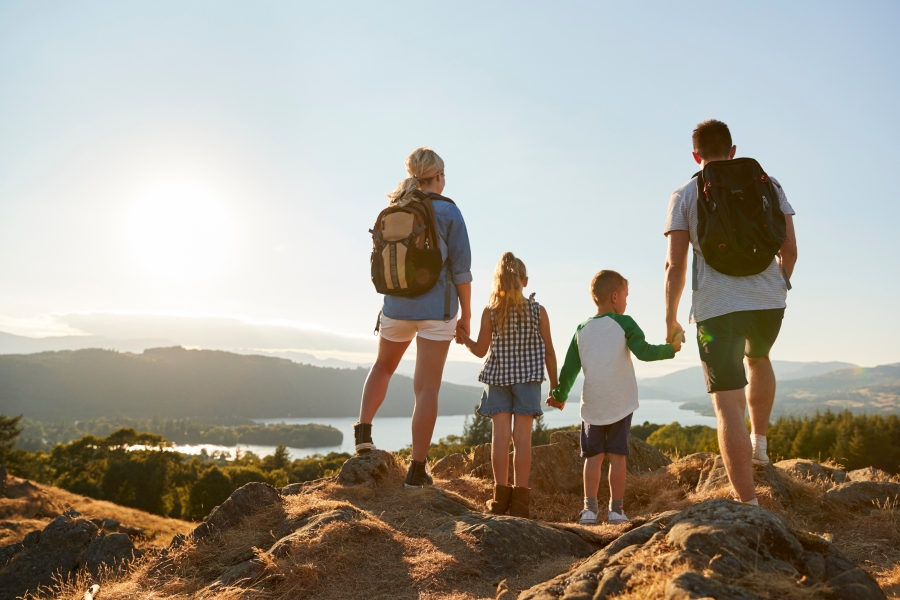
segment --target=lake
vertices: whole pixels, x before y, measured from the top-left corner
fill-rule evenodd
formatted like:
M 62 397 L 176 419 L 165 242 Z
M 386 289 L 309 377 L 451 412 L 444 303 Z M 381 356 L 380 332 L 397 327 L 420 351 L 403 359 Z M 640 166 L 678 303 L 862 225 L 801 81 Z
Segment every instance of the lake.
M 666 424 L 676 421 L 683 425 L 705 425 L 715 428 L 716 424 L 715 418 L 701 415 L 692 411 L 681 410 L 678 403 L 665 400 L 641 400 L 632 422 L 634 426 L 646 422 Z M 293 418 L 255 419 L 256 423 L 269 424 L 281 423 L 292 424 L 321 424 L 333 426 L 344 434 L 343 443 L 339 446 L 312 448 L 288 448 L 292 460 L 318 454 L 326 454 L 330 452 L 354 453 L 353 434 L 353 424 L 358 420 L 354 417 L 342 418 Z M 378 448 L 395 451 L 411 445 L 411 426 L 409 417 L 380 418 L 376 417 L 373 423 L 373 438 Z M 578 402 L 561 411 L 544 406 L 544 419 L 546 427 L 553 428 L 580 423 Z M 449 435 L 461 435 L 467 415 L 462 415 L 438 416 L 433 437 L 434 442 Z M 203 448 L 209 453 L 223 451 L 233 455 L 236 447 L 208 445 L 184 445 L 175 447 L 177 451 L 189 454 L 199 454 Z M 242 451 L 250 451 L 260 456 L 271 455 L 276 446 L 241 445 L 236 448 Z

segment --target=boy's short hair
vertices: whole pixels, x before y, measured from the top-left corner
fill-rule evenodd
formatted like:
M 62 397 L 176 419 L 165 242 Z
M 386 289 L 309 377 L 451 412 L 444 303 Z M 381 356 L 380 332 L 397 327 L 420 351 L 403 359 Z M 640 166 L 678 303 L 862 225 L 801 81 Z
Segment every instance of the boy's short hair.
M 710 119 L 699 123 L 693 131 L 692 139 L 694 151 L 704 159 L 716 158 L 728 156 L 730 150 L 733 144 L 729 128 L 725 123 L 714 119 Z
M 612 293 L 624 289 L 628 284 L 628 280 L 616 271 L 608 270 L 602 270 L 595 274 L 591 283 L 591 294 L 594 301 L 598 306 L 602 302 L 608 300 Z

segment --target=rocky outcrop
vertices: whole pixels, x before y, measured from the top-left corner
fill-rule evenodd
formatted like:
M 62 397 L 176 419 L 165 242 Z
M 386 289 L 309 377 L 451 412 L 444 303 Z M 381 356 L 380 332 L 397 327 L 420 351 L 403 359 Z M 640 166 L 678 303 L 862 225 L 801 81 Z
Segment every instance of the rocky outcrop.
M 467 474 L 471 471 L 471 465 L 467 456 L 461 453 L 457 453 L 448 455 L 440 459 L 432 466 L 431 470 L 432 476 L 442 479 L 452 479 L 460 477 Z
M 447 521 L 433 531 L 433 535 L 469 535 L 475 537 L 483 561 L 482 576 L 490 578 L 501 578 L 511 574 L 530 563 L 536 563 L 546 558 L 560 556 L 585 557 L 593 553 L 597 548 L 572 532 L 555 528 L 539 522 L 520 518 L 477 513 L 469 513 Z
M 775 463 L 775 467 L 786 474 L 800 481 L 810 481 L 822 483 L 829 485 L 834 485 L 843 483 L 848 480 L 848 474 L 843 470 L 826 466 L 811 460 L 805 459 L 791 459 L 779 461 Z
M 140 554 L 126 534 L 102 534 L 97 526 L 74 510 L 70 510 L 55 519 L 43 530 L 29 533 L 23 542 L 0 548 L 0 598 L 14 598 L 39 587 L 54 584 L 54 575 L 66 579 L 83 569 L 95 574 L 105 568 L 120 568 Z
M 667 466 L 666 470 L 673 475 L 678 483 L 692 491 L 704 494 L 716 494 L 730 487 L 730 482 L 721 456 L 713 453 L 703 452 L 690 455 L 676 461 Z M 762 486 L 770 488 L 773 497 L 786 507 L 794 500 L 795 492 L 791 485 L 785 480 L 780 470 L 770 463 L 763 466 L 757 465 L 753 467 L 755 484 L 758 491 Z
M 363 454 L 352 457 L 343 464 L 337 478 L 338 483 L 345 485 L 360 485 L 368 487 L 374 487 L 385 479 L 404 476 L 404 470 L 397 457 L 390 452 L 374 450 Z
M 889 501 L 897 502 L 900 498 L 900 483 L 885 481 L 853 481 L 836 486 L 825 493 L 825 501 L 833 506 L 846 510 L 864 510 L 876 508 L 876 504 L 883 504 Z
M 653 583 L 670 599 L 716 598 L 723 599 L 750 599 L 759 597 L 752 586 L 759 585 L 761 575 L 770 586 L 812 586 L 824 583 L 831 591 L 824 597 L 881 600 L 885 595 L 867 573 L 857 567 L 828 542 L 815 536 L 795 533 L 782 518 L 767 510 L 716 498 L 677 512 L 666 513 L 623 535 L 571 571 L 532 588 L 518 597 L 526 600 L 603 598 Z
M 893 479 L 891 475 L 885 471 L 870 466 L 865 468 L 853 470 L 847 473 L 847 478 L 851 481 L 890 481 Z
M 205 522 L 195 528 L 191 535 L 194 540 L 198 541 L 208 536 L 216 530 L 232 527 L 246 517 L 263 508 L 281 502 L 281 497 L 278 491 L 273 487 L 263 483 L 248 483 L 234 492 L 223 504 L 213 509 L 208 516 Z

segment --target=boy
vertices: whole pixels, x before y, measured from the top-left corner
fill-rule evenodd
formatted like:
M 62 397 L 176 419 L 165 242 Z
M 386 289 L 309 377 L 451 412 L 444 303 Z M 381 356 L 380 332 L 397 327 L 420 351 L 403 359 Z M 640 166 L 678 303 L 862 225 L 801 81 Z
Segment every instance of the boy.
M 579 518 L 580 524 L 597 524 L 599 510 L 597 498 L 604 455 L 609 457 L 610 502 L 608 516 L 608 523 L 628 523 L 623 507 L 626 472 L 626 457 L 629 453 L 628 443 L 632 414 L 639 407 L 637 384 L 629 350 L 640 360 L 647 361 L 670 359 L 681 349 L 682 337 L 678 336 L 671 344 L 653 345 L 646 343 L 643 333 L 632 318 L 624 315 L 627 303 L 628 281 L 615 271 L 603 270 L 594 275 L 591 285 L 591 292 L 598 314 L 578 326 L 569 348 L 559 378 L 559 385 L 551 391 L 546 404 L 563 410 L 570 390 L 580 370 L 584 370 L 585 378 L 581 402 L 581 456 L 586 459 L 584 466 L 584 507 Z

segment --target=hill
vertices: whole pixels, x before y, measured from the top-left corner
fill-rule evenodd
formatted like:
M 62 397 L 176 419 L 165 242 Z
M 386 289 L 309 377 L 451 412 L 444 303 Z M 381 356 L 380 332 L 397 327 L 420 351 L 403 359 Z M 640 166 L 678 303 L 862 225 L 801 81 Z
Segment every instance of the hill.
M 696 397 L 703 394 L 706 388 L 702 367 L 698 366 L 680 370 L 661 377 L 649 378 L 639 380 L 639 391 L 641 399 L 659 399 L 678 400 Z M 853 364 L 842 362 L 805 362 L 772 360 L 773 369 L 779 382 L 810 377 L 843 369 L 856 368 Z
M 301 417 L 351 417 L 358 414 L 360 394 L 367 374 L 367 369 L 334 369 L 298 364 L 285 359 L 174 347 L 150 349 L 138 354 L 93 349 L 0 356 L 0 413 L 11 415 L 23 414 L 35 420 L 84 419 L 115 415 L 137 418 L 160 416 L 174 418 L 244 417 L 248 418 Z M 470 414 L 479 400 L 481 389 L 444 382 L 439 409 L 441 415 Z M 398 375 L 393 379 L 379 416 L 411 416 L 414 403 L 411 378 Z
M 833 371 L 812 377 L 779 381 L 773 413 L 774 417 L 782 414 L 805 415 L 830 409 L 835 412 L 846 409 L 853 413 L 884 414 L 900 414 L 900 363 L 869 368 L 855 367 Z M 708 398 L 696 398 L 682 404 L 682 408 L 713 415 L 712 407 Z

